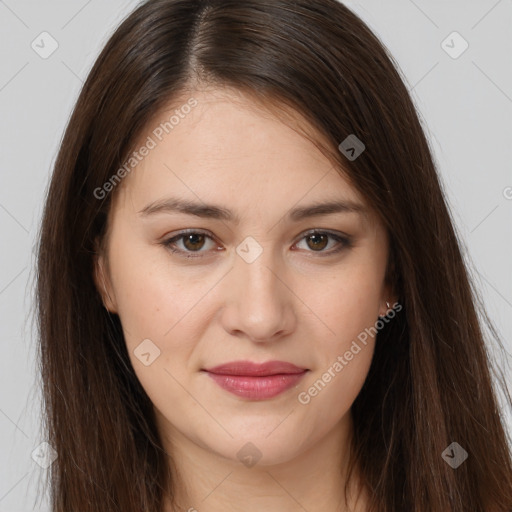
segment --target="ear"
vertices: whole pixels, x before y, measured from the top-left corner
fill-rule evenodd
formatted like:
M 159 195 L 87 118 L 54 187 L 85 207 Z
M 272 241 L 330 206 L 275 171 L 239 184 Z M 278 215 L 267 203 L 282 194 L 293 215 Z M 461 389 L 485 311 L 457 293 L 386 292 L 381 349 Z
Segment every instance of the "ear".
M 94 282 L 103 302 L 105 308 L 112 313 L 117 313 L 117 305 L 115 299 L 115 294 L 114 294 L 104 254 L 98 243 L 96 243 L 96 250 L 93 259 L 93 276 Z

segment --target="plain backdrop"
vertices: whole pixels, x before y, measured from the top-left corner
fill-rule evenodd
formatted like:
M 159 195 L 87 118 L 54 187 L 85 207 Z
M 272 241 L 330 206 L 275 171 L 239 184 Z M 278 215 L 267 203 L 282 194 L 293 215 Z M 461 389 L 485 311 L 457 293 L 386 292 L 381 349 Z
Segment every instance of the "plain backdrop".
M 82 84 L 99 52 L 119 22 L 138 4 L 134 1 L 64 0 L 0 0 L 0 316 L 0 512 L 22 512 L 49 509 L 42 491 L 36 502 L 38 482 L 47 471 L 34 461 L 32 454 L 44 440 L 40 427 L 40 399 L 35 356 L 36 339 L 32 323 L 34 264 L 33 247 L 37 236 L 44 196 L 61 137 Z M 471 271 L 489 312 L 506 344 L 509 362 L 512 349 L 512 63 L 512 0 L 356 0 L 344 2 L 364 19 L 391 51 L 412 94 L 431 145 L 457 228 L 467 251 Z M 59 46 L 48 58 L 41 58 L 42 46 L 49 52 L 54 44 Z M 511 431 L 510 411 L 504 409 Z M 508 381 L 512 380 L 510 370 L 506 368 Z

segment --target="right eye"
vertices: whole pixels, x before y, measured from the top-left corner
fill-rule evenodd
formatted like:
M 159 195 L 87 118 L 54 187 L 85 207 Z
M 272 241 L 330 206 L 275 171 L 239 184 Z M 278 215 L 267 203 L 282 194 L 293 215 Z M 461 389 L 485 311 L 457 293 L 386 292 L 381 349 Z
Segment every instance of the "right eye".
M 163 242 L 162 243 L 164 246 L 170 249 L 172 253 L 176 253 L 187 258 L 193 258 L 202 257 L 202 255 L 197 253 L 201 253 L 208 252 L 208 250 L 202 251 L 207 240 L 214 244 L 214 238 L 205 232 L 194 230 L 187 230 L 179 233 Z M 181 244 L 181 248 L 177 247 Z

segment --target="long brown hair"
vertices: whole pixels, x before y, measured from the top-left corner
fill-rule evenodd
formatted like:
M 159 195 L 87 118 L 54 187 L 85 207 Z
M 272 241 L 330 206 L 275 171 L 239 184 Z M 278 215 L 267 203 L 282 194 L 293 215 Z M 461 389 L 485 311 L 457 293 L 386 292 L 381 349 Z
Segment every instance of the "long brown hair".
M 93 280 L 95 241 L 103 237 L 114 190 L 99 200 L 96 193 L 122 166 L 149 120 L 172 100 L 200 83 L 224 85 L 252 93 L 264 102 L 285 105 L 302 114 L 322 137 L 324 151 L 381 217 L 391 240 L 389 277 L 404 309 L 378 333 L 375 351 L 368 377 L 352 408 L 355 430 L 353 453 L 371 497 L 370 511 L 397 512 L 502 512 L 512 509 L 512 466 L 509 440 L 502 422 L 492 371 L 511 403 L 509 392 L 489 357 L 482 326 L 487 325 L 492 339 L 502 344 L 471 281 L 424 132 L 397 65 L 379 40 L 357 16 L 336 0 L 148 0 L 131 13 L 110 38 L 86 80 L 67 127 L 55 165 L 42 221 L 37 274 L 38 317 L 46 435 L 58 455 L 50 470 L 52 512 L 145 511 L 162 512 L 165 492 L 173 500 L 172 454 L 166 455 L 155 425 L 152 404 L 135 375 L 126 350 L 119 318 L 105 309 Z M 356 160 L 347 159 L 337 146 L 354 133 L 367 147 Z M 466 461 L 454 470 L 441 455 L 455 441 L 469 453 Z

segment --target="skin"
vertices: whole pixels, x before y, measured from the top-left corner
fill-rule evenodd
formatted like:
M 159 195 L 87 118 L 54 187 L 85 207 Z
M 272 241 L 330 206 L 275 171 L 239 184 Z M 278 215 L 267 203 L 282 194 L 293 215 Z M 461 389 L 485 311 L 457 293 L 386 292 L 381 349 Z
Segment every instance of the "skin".
M 310 141 L 282 121 L 259 108 L 255 100 L 236 91 L 216 88 L 195 92 L 156 117 L 153 128 L 193 95 L 199 104 L 138 164 L 116 192 L 110 215 L 105 249 L 96 260 L 95 280 L 108 310 L 119 315 L 135 373 L 155 406 L 157 424 L 167 453 L 171 455 L 179 476 L 177 487 L 178 509 L 167 504 L 165 510 L 236 511 L 326 511 L 349 510 L 344 503 L 345 470 L 353 427 L 350 408 L 365 381 L 373 353 L 375 339 L 370 337 L 359 353 L 307 404 L 298 402 L 298 393 L 306 391 L 348 350 L 361 332 L 373 326 L 394 299 L 384 279 L 388 255 L 388 234 L 361 197 Z M 287 361 L 309 370 L 298 385 L 271 399 L 259 401 L 238 397 L 222 389 L 201 369 L 236 360 Z M 149 204 L 172 197 L 218 205 L 240 215 L 240 223 L 167 211 L 144 215 L 141 211 Z M 292 208 L 330 200 L 350 200 L 368 208 L 366 214 L 341 212 L 292 221 L 284 217 Z M 248 264 L 235 250 L 250 235 L 264 250 L 256 260 Z M 192 227 L 213 237 L 177 240 L 174 247 L 200 258 L 172 252 L 163 242 Z M 133 352 L 147 338 L 160 350 L 160 355 L 146 367 Z M 262 456 L 252 468 L 243 464 L 236 454 L 250 441 Z M 306 233 L 314 228 L 352 237 L 351 247 L 326 236 L 311 240 Z M 349 495 L 350 510 L 365 511 L 366 495 L 364 489 L 358 501 Z

